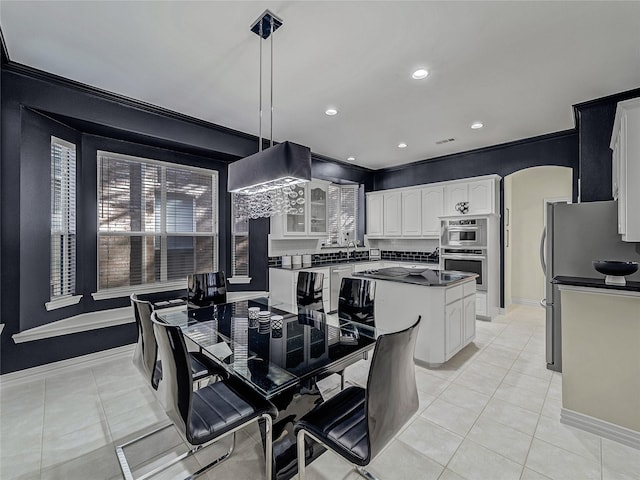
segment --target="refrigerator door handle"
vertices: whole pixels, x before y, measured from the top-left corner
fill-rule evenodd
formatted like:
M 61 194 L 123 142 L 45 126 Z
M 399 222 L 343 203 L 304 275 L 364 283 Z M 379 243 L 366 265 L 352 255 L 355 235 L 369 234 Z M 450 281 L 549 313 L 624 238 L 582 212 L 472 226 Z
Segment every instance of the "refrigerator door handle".
M 542 233 L 540 243 L 540 260 L 542 269 L 544 274 L 546 275 L 547 270 L 545 258 L 545 254 L 544 256 L 545 250 L 546 230 L 546 226 L 545 226 Z

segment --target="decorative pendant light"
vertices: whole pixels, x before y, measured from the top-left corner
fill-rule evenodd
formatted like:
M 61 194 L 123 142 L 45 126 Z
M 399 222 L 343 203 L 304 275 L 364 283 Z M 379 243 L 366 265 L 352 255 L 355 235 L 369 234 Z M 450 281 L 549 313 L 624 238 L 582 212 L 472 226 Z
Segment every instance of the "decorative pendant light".
M 304 189 L 297 185 L 311 180 L 311 153 L 308 147 L 286 141 L 274 146 L 273 139 L 273 33 L 284 23 L 268 9 L 251 25 L 250 30 L 259 36 L 260 47 L 259 152 L 229 164 L 228 172 L 228 183 L 227 190 L 235 194 L 235 208 L 238 216 L 252 218 L 268 217 L 279 214 L 300 213 L 305 202 Z M 262 62 L 263 42 L 270 38 L 270 147 L 262 150 Z

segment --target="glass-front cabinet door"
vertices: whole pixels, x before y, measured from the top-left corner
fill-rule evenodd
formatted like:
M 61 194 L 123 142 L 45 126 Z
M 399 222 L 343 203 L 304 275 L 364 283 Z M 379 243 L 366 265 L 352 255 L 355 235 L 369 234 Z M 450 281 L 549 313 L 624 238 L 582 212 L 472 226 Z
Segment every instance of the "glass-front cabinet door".
M 328 186 L 318 182 L 311 182 L 309 186 L 309 195 L 308 199 L 309 215 L 309 234 L 326 234 L 328 231 Z
M 292 186 L 289 195 L 290 206 L 289 211 L 286 215 L 286 220 L 284 224 L 285 234 L 297 234 L 302 235 L 307 234 L 307 216 L 308 208 L 307 204 L 309 200 L 308 198 L 306 184 L 301 184 Z

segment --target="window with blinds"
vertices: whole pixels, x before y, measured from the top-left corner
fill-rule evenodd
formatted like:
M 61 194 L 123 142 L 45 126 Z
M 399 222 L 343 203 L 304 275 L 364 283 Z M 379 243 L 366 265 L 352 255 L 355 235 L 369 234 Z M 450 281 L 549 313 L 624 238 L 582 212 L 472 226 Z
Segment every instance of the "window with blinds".
M 217 272 L 218 235 L 217 226 L 218 209 L 217 204 L 218 174 L 213 171 L 99 151 L 98 159 L 98 290 L 167 282 L 181 279 L 192 273 Z
M 237 199 L 236 194 L 232 194 L 232 227 L 231 250 L 231 268 L 233 277 L 249 277 L 249 221 L 248 217 L 242 217 L 237 214 Z
M 50 286 L 50 296 L 51 300 L 73 295 L 75 291 L 76 275 L 76 151 L 75 145 L 55 137 L 51 137 L 51 227 Z
M 329 234 L 327 240 L 327 245 L 345 245 L 350 241 L 355 241 L 357 237 L 358 197 L 358 185 L 347 185 L 343 186 L 335 185 L 328 186 L 328 198 Z

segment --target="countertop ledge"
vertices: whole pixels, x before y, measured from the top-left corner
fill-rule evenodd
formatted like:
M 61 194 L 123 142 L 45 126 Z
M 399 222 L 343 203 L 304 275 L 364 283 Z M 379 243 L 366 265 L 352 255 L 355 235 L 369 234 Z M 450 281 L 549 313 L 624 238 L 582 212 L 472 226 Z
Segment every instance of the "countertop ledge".
M 603 278 L 596 279 L 592 278 L 582 277 L 557 276 L 553 278 L 552 283 L 559 285 L 564 285 L 612 290 L 615 290 L 631 292 L 640 292 L 640 282 L 632 281 L 627 281 L 625 285 L 610 285 L 605 283 Z

